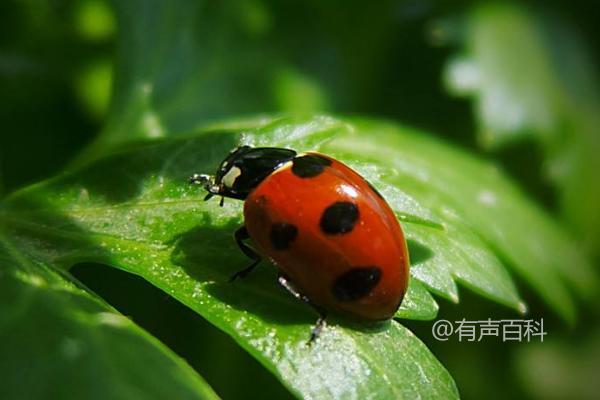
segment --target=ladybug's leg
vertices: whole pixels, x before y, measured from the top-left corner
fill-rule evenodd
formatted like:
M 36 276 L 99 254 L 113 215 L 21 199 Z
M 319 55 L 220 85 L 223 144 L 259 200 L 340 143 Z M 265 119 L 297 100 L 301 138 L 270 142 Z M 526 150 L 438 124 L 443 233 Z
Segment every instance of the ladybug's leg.
M 319 315 L 319 317 L 315 325 L 311 331 L 310 340 L 309 338 L 308 344 L 311 345 L 317 338 L 326 324 L 326 312 L 324 309 L 310 301 L 306 296 L 300 293 L 286 275 L 280 274 L 278 279 L 279 284 L 295 297 L 311 306 Z
M 243 241 L 249 239 L 249 235 L 247 230 L 245 226 L 242 226 L 238 229 L 237 229 L 234 235 L 237 244 L 244 254 L 254 261 L 246 268 L 235 273 L 229 280 L 230 282 L 234 281 L 237 277 L 243 278 L 249 274 L 257 265 L 261 260 L 260 255 Z
M 326 325 L 326 314 L 324 313 L 319 315 L 319 317 L 316 322 L 315 325 L 311 331 L 311 334 L 307 344 L 311 345 L 320 336 L 321 332 Z

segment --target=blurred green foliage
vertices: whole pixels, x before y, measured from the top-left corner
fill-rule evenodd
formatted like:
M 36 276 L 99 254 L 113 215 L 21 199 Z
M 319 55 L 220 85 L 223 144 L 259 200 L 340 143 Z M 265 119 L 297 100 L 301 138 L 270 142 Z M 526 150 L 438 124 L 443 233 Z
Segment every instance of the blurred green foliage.
M 298 1 L 285 3 L 254 0 L 238 4 L 197 2 L 192 6 L 151 9 L 138 2 L 11 0 L 0 3 L 0 195 L 54 174 L 77 159 L 83 160 L 118 142 L 122 136 L 191 131 L 205 123 L 256 112 L 289 111 L 327 111 L 385 117 L 423 128 L 475 153 L 496 159 L 527 193 L 566 224 L 598 266 L 599 249 L 598 122 L 597 63 L 600 51 L 597 5 L 592 2 L 542 2 L 528 6 L 481 7 L 474 2 L 384 1 L 378 3 Z M 600 390 L 592 372 L 598 370 L 598 311 L 592 302 L 581 306 L 579 323 L 568 331 L 526 288 L 520 288 L 533 316 L 544 316 L 551 336 L 549 346 L 439 343 L 430 339 L 429 323 L 409 324 L 450 370 L 465 398 L 548 397 L 592 398 Z M 288 395 L 281 385 L 226 337 L 150 287 L 132 278 L 98 266 L 80 265 L 74 272 L 83 282 L 191 362 L 224 398 L 244 397 L 254 390 L 280 397 Z M 457 306 L 441 302 L 440 318 L 486 318 L 507 312 L 466 292 Z M 134 26 L 135 17 L 147 25 L 145 30 L 129 32 L 130 42 L 120 41 L 119 30 Z M 154 69 L 161 57 L 180 67 L 173 76 Z M 203 353 L 228 362 L 214 363 L 198 355 L 198 342 L 204 342 Z M 190 33 L 175 30 L 194 19 L 200 21 Z M 240 388 L 231 384 L 230 375 L 242 376 Z M 148 304 L 126 301 L 137 294 Z M 141 85 L 135 91 L 120 82 Z M 168 98 L 185 98 L 180 104 Z
M 543 14 L 539 15 L 524 9 L 502 5 L 488 5 L 478 8 L 469 15 L 464 43 L 464 54 L 450 63 L 447 74 L 450 89 L 456 93 L 473 97 L 480 141 L 484 147 L 495 149 L 530 136 L 544 153 L 543 173 L 557 189 L 559 206 L 563 218 L 582 239 L 588 253 L 598 252 L 600 236 L 600 184 L 589 184 L 597 179 L 596 175 L 600 169 L 600 158 L 595 156 L 600 150 L 600 80 L 585 45 L 571 26 L 567 26 L 554 16 Z

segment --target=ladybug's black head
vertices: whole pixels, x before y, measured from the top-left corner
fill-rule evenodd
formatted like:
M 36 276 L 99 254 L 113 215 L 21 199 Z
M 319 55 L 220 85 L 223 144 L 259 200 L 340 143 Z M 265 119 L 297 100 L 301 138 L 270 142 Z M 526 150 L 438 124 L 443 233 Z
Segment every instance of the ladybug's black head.
M 252 190 L 262 182 L 266 177 L 283 164 L 288 161 L 293 159 L 296 154 L 294 150 L 279 148 L 255 148 L 245 145 L 236 148 L 222 161 L 218 168 L 214 177 L 206 175 L 195 175 L 190 178 L 191 183 L 203 184 L 208 193 L 206 200 L 215 195 L 244 200 Z

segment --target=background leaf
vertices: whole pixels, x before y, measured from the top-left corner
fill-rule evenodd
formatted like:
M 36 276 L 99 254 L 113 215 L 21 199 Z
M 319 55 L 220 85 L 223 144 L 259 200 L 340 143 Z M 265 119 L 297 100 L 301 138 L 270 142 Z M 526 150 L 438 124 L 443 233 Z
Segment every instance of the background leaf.
M 600 242 L 600 185 L 594 175 L 600 170 L 600 160 L 596 155 L 600 150 L 600 118 L 597 111 L 600 107 L 600 84 L 595 68 L 575 30 L 563 21 L 555 17 L 537 13 L 519 5 L 494 4 L 477 7 L 468 15 L 462 55 L 456 57 L 449 63 L 446 75 L 449 88 L 455 94 L 472 97 L 479 128 L 480 141 L 485 147 L 495 149 L 526 138 L 533 138 L 542 148 L 546 161 L 544 168 L 546 175 L 560 189 L 560 206 L 566 220 L 576 232 L 585 237 L 588 253 L 597 253 Z
M 115 80 L 111 110 L 103 130 L 91 147 L 77 158 L 79 162 L 100 155 L 126 141 L 185 134 L 216 121 L 261 113 L 310 111 L 325 112 L 331 110 L 391 117 L 405 121 L 420 121 L 424 127 L 432 127 L 428 110 L 450 102 L 432 94 L 440 92 L 437 79 L 415 80 L 413 76 L 426 72 L 438 74 L 437 67 L 443 60 L 440 54 L 432 56 L 421 26 L 431 5 L 414 7 L 394 1 L 374 3 L 356 3 L 340 8 L 340 3 L 311 0 L 286 4 L 275 1 L 251 0 L 238 4 L 177 0 L 167 3 L 155 0 L 133 0 L 128 2 L 111 1 L 116 16 L 119 34 L 116 40 Z M 441 131 L 466 135 L 463 121 L 454 115 L 437 114 Z M 408 48 L 411 58 L 405 57 Z
M 198 374 L 181 359 L 126 318 L 46 265 L 25 260 L 24 256 L 9 250 L 12 243 L 0 232 L 0 351 L 0 372 L 3 378 L 0 388 L 0 398 L 54 398 L 69 399 L 92 398 L 128 399 L 135 398 L 162 399 L 173 396 L 184 399 L 214 399 L 218 398 Z

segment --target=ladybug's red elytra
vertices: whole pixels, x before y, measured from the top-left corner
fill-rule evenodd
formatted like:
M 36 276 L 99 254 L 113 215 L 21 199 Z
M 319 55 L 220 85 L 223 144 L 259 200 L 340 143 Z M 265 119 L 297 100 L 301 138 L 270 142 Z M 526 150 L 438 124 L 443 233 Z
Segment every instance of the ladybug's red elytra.
M 205 200 L 215 195 L 244 200 L 244 225 L 235 232 L 235 239 L 241 250 L 253 260 L 251 265 L 235 274 L 232 279 L 245 276 L 265 257 L 278 267 L 280 284 L 296 297 L 313 306 L 320 316 L 309 340 L 314 340 L 324 326 L 326 313 L 330 311 L 361 320 L 377 321 L 391 319 L 399 307 L 406 291 L 409 277 L 409 256 L 402 229 L 389 205 L 377 190 L 359 174 L 344 164 L 328 156 L 314 152 L 300 153 L 286 148 L 257 148 L 242 146 L 233 150 L 221 163 L 214 177 L 206 175 L 193 175 L 190 182 L 204 185 L 208 193 Z M 244 242 L 251 238 L 253 248 Z

